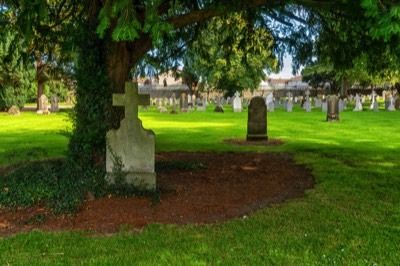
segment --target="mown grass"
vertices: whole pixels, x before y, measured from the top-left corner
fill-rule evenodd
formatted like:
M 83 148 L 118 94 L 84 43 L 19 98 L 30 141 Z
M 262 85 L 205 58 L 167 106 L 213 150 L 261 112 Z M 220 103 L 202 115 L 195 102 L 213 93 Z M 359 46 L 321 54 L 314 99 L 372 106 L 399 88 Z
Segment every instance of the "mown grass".
M 232 113 L 228 106 L 224 114 L 214 113 L 210 106 L 208 111 L 174 115 L 157 113 L 154 109 L 140 113 L 145 128 L 151 128 L 156 134 L 156 151 L 213 151 L 218 152 L 251 150 L 266 151 L 286 151 L 292 154 L 297 162 L 311 169 L 317 183 L 314 189 L 307 191 L 304 198 L 290 200 L 283 204 L 263 209 L 252 215 L 221 224 L 208 226 L 193 225 L 181 226 L 152 224 L 138 234 L 126 234 L 126 228 L 122 227 L 119 234 L 112 236 L 94 236 L 87 232 L 70 232 L 48 233 L 39 231 L 18 234 L 7 238 L 0 239 L 0 265 L 53 265 L 62 264 L 88 265 L 280 265 L 398 265 L 400 258 L 400 178 L 399 154 L 400 148 L 400 112 L 373 111 L 357 112 L 348 111 L 341 113 L 341 122 L 325 123 L 325 114 L 318 109 L 308 114 L 296 107 L 293 113 L 278 111 L 268 114 L 268 137 L 284 139 L 285 144 L 278 147 L 251 147 L 233 146 L 222 141 L 227 138 L 245 138 L 247 113 Z M 67 145 L 67 139 L 57 133 L 68 125 L 63 114 L 46 117 L 25 113 L 20 117 L 10 117 L 0 114 L 0 155 L 1 165 L 6 165 L 17 161 L 3 161 L 10 152 L 27 150 L 33 147 L 44 147 L 49 157 L 61 157 Z

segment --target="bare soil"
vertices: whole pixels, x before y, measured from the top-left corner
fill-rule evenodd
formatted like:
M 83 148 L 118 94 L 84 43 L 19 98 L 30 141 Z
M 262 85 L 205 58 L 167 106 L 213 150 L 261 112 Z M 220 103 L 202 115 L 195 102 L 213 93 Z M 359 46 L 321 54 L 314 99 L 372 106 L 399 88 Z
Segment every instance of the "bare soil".
M 76 214 L 55 217 L 47 214 L 47 210 L 39 207 L 34 207 L 15 210 L 0 209 L 0 236 L 7 236 L 15 233 L 37 229 L 48 231 L 81 230 L 92 230 L 97 234 L 108 234 L 118 232 L 122 225 L 134 227 L 138 231 L 150 223 L 175 224 L 181 225 L 188 224 L 207 224 L 218 223 L 251 214 L 261 208 L 281 203 L 290 198 L 302 197 L 305 190 L 313 187 L 314 181 L 310 171 L 301 166 L 294 163 L 289 154 L 285 153 L 244 152 L 238 153 L 198 153 L 174 152 L 156 154 L 156 161 L 184 161 L 201 163 L 206 167 L 193 170 L 164 170 L 157 172 L 157 185 L 160 192 L 159 202 L 155 202 L 153 197 L 141 197 L 135 196 L 128 198 L 115 197 L 111 195 L 105 198 L 95 199 L 89 196 L 82 206 L 80 211 Z M 270 144 L 277 142 L 273 140 Z

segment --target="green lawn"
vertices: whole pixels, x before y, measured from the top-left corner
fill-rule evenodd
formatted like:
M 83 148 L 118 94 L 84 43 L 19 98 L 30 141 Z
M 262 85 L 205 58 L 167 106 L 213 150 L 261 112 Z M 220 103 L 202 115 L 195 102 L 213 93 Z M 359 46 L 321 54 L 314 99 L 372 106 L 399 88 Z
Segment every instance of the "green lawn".
M 214 113 L 210 106 L 206 112 L 193 112 L 175 115 L 159 113 L 153 109 L 140 113 L 144 127 L 152 129 L 156 134 L 156 151 L 214 151 L 218 152 L 250 150 L 291 152 L 297 162 L 311 169 L 317 183 L 314 189 L 307 191 L 305 197 L 291 200 L 283 204 L 263 209 L 245 219 L 237 219 L 222 224 L 207 226 L 194 225 L 182 226 L 152 224 L 135 236 L 122 233 L 112 236 L 95 237 L 89 233 L 78 232 L 47 233 L 39 231 L 14 235 L 0 240 L 0 265 L 164 265 L 375 265 L 397 265 L 400 261 L 400 155 L 400 112 L 373 111 L 353 112 L 349 109 L 341 114 L 341 122 L 325 122 L 325 114 L 318 110 L 308 113 L 295 106 L 293 114 L 281 110 L 268 114 L 268 137 L 284 139 L 285 144 L 278 147 L 238 147 L 222 142 L 227 138 L 245 138 L 247 113 L 233 113 L 231 108 L 227 107 L 225 113 Z M 0 113 L 0 167 L 26 159 L 30 150 L 39 150 L 51 157 L 61 157 L 66 149 L 68 139 L 59 133 L 70 126 L 65 113 L 41 116 L 31 113 L 24 113 L 19 117 L 11 117 Z

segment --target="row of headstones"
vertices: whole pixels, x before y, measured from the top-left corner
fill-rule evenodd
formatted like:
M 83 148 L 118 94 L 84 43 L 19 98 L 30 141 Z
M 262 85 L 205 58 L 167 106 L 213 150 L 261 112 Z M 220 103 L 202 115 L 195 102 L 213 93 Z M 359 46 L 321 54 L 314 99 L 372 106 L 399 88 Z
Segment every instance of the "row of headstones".
M 51 96 L 51 100 L 50 109 L 49 111 L 49 104 L 47 96 L 44 94 L 43 93 L 39 99 L 39 107 L 37 111 L 37 114 L 49 115 L 51 111 L 52 112 L 58 112 L 59 110 L 58 101 L 58 97 L 56 96 Z
M 39 109 L 37 110 L 37 114 L 49 115 L 52 112 L 57 112 L 59 111 L 58 102 L 58 97 L 56 96 L 52 96 L 51 99 L 50 109 L 49 111 L 49 106 L 48 99 L 45 95 L 43 93 L 39 99 Z M 8 114 L 11 115 L 20 115 L 20 111 L 17 106 L 13 106 L 8 109 Z

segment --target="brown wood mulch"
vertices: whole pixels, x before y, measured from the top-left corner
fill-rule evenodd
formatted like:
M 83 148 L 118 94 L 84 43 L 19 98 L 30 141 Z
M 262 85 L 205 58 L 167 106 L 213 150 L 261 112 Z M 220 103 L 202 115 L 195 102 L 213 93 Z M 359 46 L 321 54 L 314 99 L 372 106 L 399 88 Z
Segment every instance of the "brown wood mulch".
M 39 207 L 34 207 L 10 211 L 0 208 L 0 236 L 7 236 L 15 233 L 37 229 L 48 231 L 79 230 L 92 230 L 97 234 L 106 234 L 118 232 L 122 225 L 131 226 L 139 230 L 150 223 L 175 224 L 181 225 L 188 224 L 209 224 L 222 222 L 235 218 L 239 218 L 248 215 L 261 208 L 281 203 L 290 198 L 295 198 L 303 196 L 305 190 L 313 187 L 314 181 L 309 170 L 294 163 L 289 154 L 285 153 L 247 152 L 233 153 L 217 153 L 203 152 L 199 153 L 177 152 L 156 154 L 156 161 L 183 161 L 201 163 L 206 167 L 193 170 L 162 170 L 157 173 L 157 185 L 160 192 L 160 198 L 158 203 L 154 203 L 151 197 L 138 197 L 122 198 L 111 196 L 103 198 L 86 200 L 78 213 L 68 216 L 48 217 L 39 223 L 34 220 L 42 214 L 47 214 L 46 210 Z

